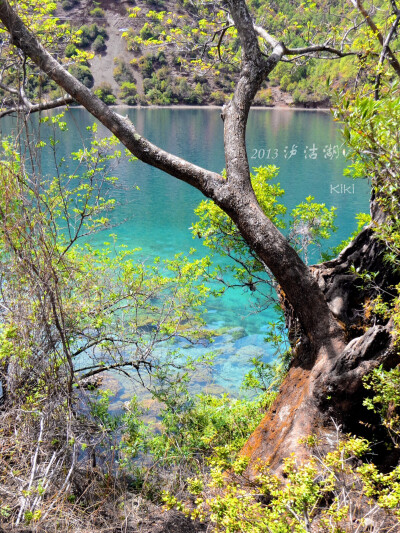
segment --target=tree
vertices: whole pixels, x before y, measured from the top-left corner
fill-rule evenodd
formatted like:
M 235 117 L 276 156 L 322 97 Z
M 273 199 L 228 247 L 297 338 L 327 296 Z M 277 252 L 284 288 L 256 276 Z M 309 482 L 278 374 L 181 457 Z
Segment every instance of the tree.
M 330 38 L 291 49 L 254 22 L 244 0 L 229 0 L 222 8 L 228 12 L 226 24 L 234 27 L 241 45 L 240 72 L 232 99 L 223 108 L 226 176 L 218 175 L 164 151 L 139 134 L 129 120 L 112 111 L 76 79 L 51 56 L 33 33 L 29 31 L 8 1 L 0 0 L 0 17 L 14 45 L 75 100 L 82 105 L 114 134 L 129 151 L 141 160 L 198 189 L 224 211 L 236 225 L 244 241 L 277 281 L 282 302 L 292 325 L 296 325 L 296 344 L 293 349 L 294 358 L 280 395 L 260 428 L 248 443 L 245 453 L 269 457 L 275 465 L 280 463 L 281 457 L 299 449 L 298 438 L 327 423 L 327 413 L 345 421 L 352 403 L 358 404 L 364 374 L 382 362 L 390 360 L 390 325 L 380 325 L 369 328 L 356 343 L 352 340 L 354 321 L 353 307 L 361 304 L 362 296 L 356 288 L 351 292 L 348 285 L 356 280 L 354 274 L 347 274 L 351 264 L 362 270 L 380 266 L 380 244 L 374 239 L 371 227 L 362 232 L 336 260 L 310 268 L 306 266 L 294 249 L 262 210 L 252 187 L 245 142 L 246 125 L 251 103 L 264 81 L 281 60 L 311 54 L 326 54 L 337 57 L 356 53 L 343 46 L 335 49 Z M 220 36 L 219 43 L 213 48 L 218 49 L 227 30 L 224 25 L 216 34 Z M 327 398 L 332 399 L 332 409 L 327 409 Z M 361 360 L 369 352 L 367 363 Z
M 161 267 L 156 264 L 150 267 L 134 260 L 134 251 L 110 243 L 101 250 L 95 250 L 87 244 L 81 246 L 77 243 L 83 237 L 109 227 L 108 214 L 115 204 L 113 199 L 107 199 L 107 189 L 116 180 L 106 175 L 108 162 L 119 155 L 110 153 L 113 139 L 94 139 L 91 149 L 83 149 L 73 155 L 79 163 L 74 172 L 68 173 L 65 160 L 54 178 L 48 180 L 33 170 L 28 172 L 11 145 L 4 141 L 5 155 L 0 165 L 2 197 L 0 204 L 0 262 L 2 311 L 0 369 L 3 403 L 17 396 L 25 397 L 31 395 L 40 381 L 53 372 L 66 384 L 66 398 L 72 401 L 74 387 L 86 379 L 112 369 L 133 368 L 139 383 L 150 373 L 155 375 L 174 359 L 177 350 L 166 350 L 166 355 L 157 355 L 157 348 L 178 334 L 193 341 L 201 336 L 205 338 L 197 310 L 208 292 L 198 281 L 207 265 L 207 259 L 191 262 L 182 257 L 168 262 Z M 175 370 L 183 369 L 186 364 L 183 359 L 173 364 Z M 62 128 L 66 125 L 57 117 L 53 117 L 53 122 Z M 55 159 L 57 141 L 52 138 L 49 143 L 54 149 Z

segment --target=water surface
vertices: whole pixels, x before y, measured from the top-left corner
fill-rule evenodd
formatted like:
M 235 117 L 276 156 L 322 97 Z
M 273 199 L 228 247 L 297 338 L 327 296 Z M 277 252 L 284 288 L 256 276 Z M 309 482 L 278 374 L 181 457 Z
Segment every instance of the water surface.
M 251 111 L 248 125 L 247 145 L 250 164 L 254 167 L 271 164 L 281 167 L 278 180 L 286 192 L 284 201 L 289 211 L 309 195 L 329 206 L 336 206 L 338 231 L 330 244 L 336 245 L 356 228 L 355 213 L 368 211 L 368 184 L 362 180 L 354 182 L 343 176 L 343 170 L 347 163 L 343 153 L 341 137 L 329 113 L 272 109 Z M 114 192 L 119 205 L 113 215 L 119 242 L 133 248 L 141 247 L 141 256 L 150 262 L 154 257 L 169 258 L 179 252 L 188 253 L 190 248 L 196 247 L 198 255 L 206 255 L 207 251 L 198 239 L 194 240 L 189 229 L 195 220 L 193 211 L 203 197 L 201 193 L 188 185 L 138 161 L 130 163 L 125 157 L 113 172 L 119 179 L 120 188 Z M 266 361 L 272 358 L 273 350 L 264 339 L 270 321 L 275 319 L 275 313 L 271 308 L 255 315 L 255 295 L 247 290 L 237 289 L 227 291 L 222 298 L 209 301 L 205 317 L 209 327 L 223 330 L 224 334 L 217 338 L 213 347 L 219 354 L 212 377 L 217 392 L 223 387 L 237 391 L 250 357 L 261 353 Z M 221 116 L 218 109 L 142 109 L 119 110 L 131 118 L 139 132 L 164 149 L 213 171 L 220 172 L 225 166 L 224 159 Z M 92 134 L 86 130 L 93 122 L 93 118 L 83 109 L 75 108 L 67 112 L 68 133 L 63 135 L 58 156 L 66 156 L 88 142 Z M 42 159 L 42 173 L 47 174 L 54 172 L 54 161 L 50 156 Z M 1 121 L 2 134 L 10 132 L 16 125 L 10 117 Z M 107 232 L 92 236 L 92 242 L 98 246 L 107 239 Z M 100 124 L 99 129 L 101 135 L 110 135 Z M 40 135 L 44 140 L 47 136 L 46 129 L 42 127 Z M 198 379 L 199 390 L 205 382 L 204 376 Z M 34 118 L 31 130 L 37 135 L 37 131 Z M 193 351 L 200 354 L 203 349 L 197 346 Z

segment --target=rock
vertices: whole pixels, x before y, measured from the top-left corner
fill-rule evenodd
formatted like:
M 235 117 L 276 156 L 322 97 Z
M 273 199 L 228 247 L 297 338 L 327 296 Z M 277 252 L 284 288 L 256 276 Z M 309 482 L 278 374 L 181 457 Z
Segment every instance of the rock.
M 222 359 L 225 360 L 227 356 L 229 356 L 235 353 L 236 349 L 235 350 L 235 345 L 232 341 L 227 343 L 222 345 L 224 346 L 213 351 L 216 355 L 214 361 L 217 361 Z
M 210 383 L 212 380 L 212 368 L 210 367 L 202 367 L 192 373 L 192 383 L 195 384 L 202 384 L 204 385 Z
M 212 383 L 205 386 L 203 393 L 209 394 L 213 396 L 222 396 L 223 394 L 227 394 L 230 392 L 224 387 L 216 383 Z
M 264 349 L 258 346 L 252 345 L 242 346 L 239 350 L 237 350 L 235 354 L 235 358 L 239 359 L 242 362 L 246 363 L 250 362 L 251 359 L 257 357 L 264 355 L 265 351 Z
M 215 330 L 214 332 L 216 336 L 225 336 L 229 337 L 234 341 L 236 341 L 247 335 L 246 330 L 242 327 L 235 327 L 233 328 L 225 326 Z
M 103 384 L 103 377 L 98 375 L 94 376 L 93 376 L 83 379 L 80 380 L 80 386 L 88 390 L 92 390 L 100 388 Z
M 237 327 L 230 330 L 229 329 L 228 335 L 231 336 L 233 341 L 236 341 L 242 338 L 247 336 L 247 334 L 246 330 L 242 327 Z
M 124 401 L 130 401 L 134 395 L 134 394 L 130 392 L 126 392 L 120 395 L 120 399 Z
M 112 414 L 121 414 L 124 410 L 124 402 L 120 401 L 116 401 L 114 402 L 110 402 L 109 411 Z
M 102 380 L 102 384 L 101 388 L 104 390 L 110 390 L 116 395 L 121 391 L 122 387 L 121 383 L 114 376 L 109 373 L 105 373 L 103 376 Z
M 265 343 L 262 337 L 262 336 L 257 335 L 253 334 L 254 335 L 249 335 L 241 338 L 236 341 L 235 344 L 236 349 L 239 349 L 246 346 L 252 345 L 261 347 L 265 346 Z

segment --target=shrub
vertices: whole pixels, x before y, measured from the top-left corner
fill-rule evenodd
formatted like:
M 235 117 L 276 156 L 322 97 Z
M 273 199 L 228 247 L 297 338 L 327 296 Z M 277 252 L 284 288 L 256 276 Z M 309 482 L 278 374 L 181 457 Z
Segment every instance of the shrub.
M 221 91 L 215 91 L 211 93 L 210 98 L 213 103 L 217 105 L 223 105 L 225 102 L 226 98 L 225 94 Z
M 63 9 L 67 11 L 72 9 L 74 7 L 79 4 L 79 0 L 63 0 L 61 3 Z
M 272 97 L 272 90 L 269 88 L 265 89 L 261 89 L 257 94 L 254 100 L 254 104 L 256 105 L 265 106 L 271 105 L 273 100 Z
M 106 48 L 104 37 L 100 35 L 97 35 L 96 39 L 94 41 L 92 46 L 94 51 L 98 53 L 101 52 L 103 52 Z
M 75 44 L 71 43 L 66 46 L 64 54 L 65 54 L 65 57 L 69 58 L 75 55 L 76 55 L 77 51 Z
M 294 104 L 301 104 L 305 103 L 309 100 L 308 95 L 307 93 L 303 91 L 299 88 L 297 88 L 293 93 L 293 100 Z
M 295 457 L 289 457 L 284 461 L 283 472 L 286 482 L 272 474 L 267 465 L 260 462 L 254 466 L 255 474 L 250 482 L 246 472 L 249 458 L 239 456 L 232 464 L 226 445 L 215 449 L 215 457 L 210 461 L 212 474 L 208 477 L 198 475 L 188 479 L 188 488 L 196 504 L 187 505 L 166 491 L 163 495 L 168 508 L 175 507 L 194 519 L 209 522 L 209 527 L 221 533 L 263 533 L 267 531 L 271 533 L 311 532 L 390 531 L 398 530 L 399 520 L 399 470 L 395 469 L 388 474 L 381 474 L 374 464 L 362 460 L 369 452 L 369 443 L 363 439 L 351 437 L 337 442 L 333 450 L 325 454 L 317 437 L 311 436 L 305 440 L 311 449 L 311 456 L 307 462 L 301 462 Z M 371 524 L 379 524 L 379 529 L 370 528 Z M 225 475 L 228 468 L 231 474 Z
M 139 33 L 141 38 L 144 40 L 147 40 L 153 38 L 151 37 L 155 37 L 154 32 L 152 26 L 148 23 L 146 22 L 141 29 Z
M 286 74 L 284 74 L 281 79 L 280 82 L 280 87 L 282 91 L 287 91 L 287 88 L 291 81 L 290 75 Z
M 129 66 L 123 59 L 117 57 L 113 59 L 116 65 L 113 71 L 113 76 L 116 81 L 120 85 L 125 82 L 133 82 L 134 78 Z
M 88 48 L 95 40 L 100 35 L 104 40 L 108 37 L 106 29 L 102 27 L 99 27 L 95 22 L 89 26 L 84 24 L 80 29 L 80 48 Z
M 88 88 L 92 88 L 94 84 L 94 79 L 89 67 L 88 66 L 80 65 L 74 65 L 69 68 L 69 72 Z
M 91 37 L 93 40 L 99 35 L 106 39 L 108 38 L 108 35 L 106 30 L 105 27 L 99 26 L 95 23 L 93 23 L 89 28 Z
M 135 105 L 137 101 L 137 89 L 135 83 L 131 82 L 123 82 L 121 86 L 121 91 L 120 89 L 119 97 L 122 101 L 128 105 Z
M 155 61 L 155 57 L 151 55 L 145 55 L 147 56 L 142 56 L 138 59 L 138 63 L 137 63 L 140 71 L 143 77 L 148 78 L 150 78 L 153 72 L 154 72 L 154 68 L 153 64 Z
M 196 100 L 195 103 L 199 104 L 203 103 L 204 99 L 205 92 L 202 85 L 199 83 L 197 83 L 194 89 L 194 99 Z
M 146 94 L 146 96 L 149 102 L 154 105 L 170 105 L 171 101 L 166 92 L 161 92 L 159 89 L 155 88 L 151 88 Z
M 167 65 L 167 60 L 164 51 L 160 50 L 155 57 L 155 60 L 158 65 L 161 66 Z
M 110 105 L 112 105 L 116 103 L 116 98 L 112 91 L 112 88 L 110 84 L 106 82 L 102 82 L 99 86 L 94 92 L 95 95 L 102 100 L 105 104 Z
M 144 3 L 153 7 L 160 7 L 160 8 L 164 7 L 165 3 L 164 0 L 144 0 Z
M 105 13 L 101 8 L 97 7 L 94 8 L 94 9 L 90 11 L 90 15 L 93 17 L 98 18 L 103 18 L 105 14 Z
M 90 37 L 90 31 L 88 26 L 85 25 L 80 28 L 80 36 L 79 34 L 80 41 L 80 45 L 79 43 L 80 48 L 88 48 L 91 44 L 92 40 Z
M 126 44 L 127 51 L 138 52 L 141 50 L 140 45 L 137 41 L 139 39 L 135 32 L 134 28 L 130 27 L 127 31 L 123 33 L 123 39 L 124 37 Z
M 137 104 L 143 106 L 147 106 L 148 104 L 148 103 L 147 99 L 145 95 L 137 94 L 136 101 Z

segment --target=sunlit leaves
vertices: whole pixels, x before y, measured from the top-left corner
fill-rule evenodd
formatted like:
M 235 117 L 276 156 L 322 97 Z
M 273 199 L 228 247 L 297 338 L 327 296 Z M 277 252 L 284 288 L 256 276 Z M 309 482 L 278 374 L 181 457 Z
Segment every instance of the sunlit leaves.
M 91 146 L 74 152 L 72 164 L 78 164 L 74 173 L 67 173 L 68 164 L 64 160 L 56 176 L 48 179 L 28 172 L 14 157 L 13 145 L 4 141 L 5 150 L 0 167 L 0 267 L 2 274 L 2 301 L 9 311 L 3 314 L 3 351 L 0 358 L 14 360 L 26 368 L 31 365 L 47 369 L 48 361 L 59 360 L 58 367 L 69 361 L 76 372 L 104 371 L 108 368 L 131 368 L 137 378 L 142 372 L 155 374 L 173 364 L 170 378 L 193 367 L 195 362 L 179 355 L 177 349 L 170 346 L 179 338 L 194 342 L 210 338 L 204 329 L 200 311 L 210 291 L 202 282 L 210 263 L 207 258 L 192 261 L 180 255 L 168 261 L 148 265 L 138 258 L 138 251 L 118 246 L 115 235 L 102 248 L 76 244 L 81 237 L 109 227 L 109 214 L 116 202 L 108 193 L 116 180 L 107 176 L 108 164 L 122 156 L 114 138 L 98 138 L 94 125 Z M 61 115 L 43 119 L 52 125 L 55 132 L 65 129 Z M 56 157 L 57 142 L 52 145 Z M 18 335 L 9 336 L 14 329 Z M 45 142 L 41 148 L 48 149 Z
M 211 479 L 198 476 L 189 480 L 189 486 L 195 499 L 194 508 L 168 493 L 164 493 L 164 500 L 168 508 L 176 508 L 195 519 L 211 522 L 217 532 L 261 533 L 265 531 L 272 533 L 306 533 L 311 531 L 338 532 L 348 531 L 354 524 L 353 516 L 357 514 L 359 524 L 365 524 L 370 517 L 384 516 L 378 508 L 399 510 L 399 467 L 387 474 L 381 473 L 375 465 L 363 460 L 371 447 L 365 439 L 351 437 L 337 442 L 330 452 L 325 453 L 317 436 L 311 435 L 303 440 L 310 451 L 310 456 L 305 462 L 293 456 L 286 458 L 283 467 L 284 481 L 271 473 L 267 464 L 261 461 L 252 465 L 253 473 L 250 484 L 245 473 L 249 458 L 239 456 L 232 464 L 225 458 L 233 453 L 225 447 L 216 448 L 212 462 Z M 387 516 L 387 521 L 383 518 L 380 523 L 381 527 L 392 526 L 397 520 Z M 377 505 L 371 500 L 372 496 L 377 498 Z M 355 461 L 362 464 L 357 469 Z M 226 476 L 227 468 L 232 475 Z
M 321 250 L 322 240 L 328 240 L 337 229 L 334 223 L 336 215 L 335 216 L 336 207 L 328 209 L 324 204 L 320 204 L 314 201 L 314 197 L 309 196 L 291 212 L 291 231 L 289 239 L 297 251 L 303 256 L 306 263 L 308 263 L 309 247 L 313 246 Z

